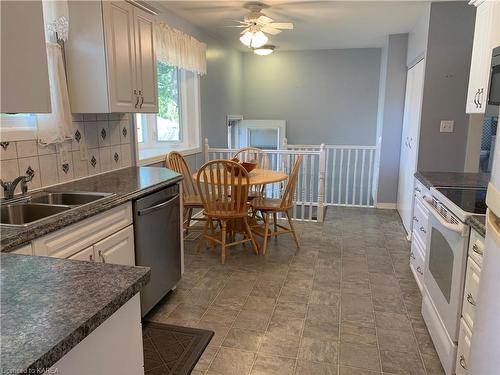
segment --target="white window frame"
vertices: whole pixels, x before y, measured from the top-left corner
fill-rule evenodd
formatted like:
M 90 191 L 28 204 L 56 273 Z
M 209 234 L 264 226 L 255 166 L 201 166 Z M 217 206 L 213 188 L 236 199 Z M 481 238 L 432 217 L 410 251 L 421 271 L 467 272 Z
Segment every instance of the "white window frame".
M 32 114 L 26 114 L 26 116 L 18 117 L 0 117 L 0 140 L 6 142 L 25 140 L 31 140 L 37 138 L 37 128 L 36 115 Z
M 201 142 L 200 81 L 198 74 L 179 69 L 179 79 L 180 131 L 180 141 L 157 141 L 151 142 L 152 138 L 147 135 L 152 123 L 156 125 L 156 121 L 144 121 L 143 127 L 145 130 L 143 134 L 144 138 L 144 142 L 140 143 L 136 141 L 136 155 L 137 165 L 146 165 L 161 162 L 165 159 L 165 155 L 171 151 L 177 151 L 184 155 L 189 155 L 202 152 Z M 137 135 L 136 116 L 134 116 L 134 127 L 136 134 L 136 140 L 138 139 Z M 144 145 L 153 146 L 145 148 Z M 156 116 L 156 114 L 151 114 L 151 116 Z M 148 138 L 151 141 L 147 142 Z M 143 146 L 141 151 L 141 145 Z

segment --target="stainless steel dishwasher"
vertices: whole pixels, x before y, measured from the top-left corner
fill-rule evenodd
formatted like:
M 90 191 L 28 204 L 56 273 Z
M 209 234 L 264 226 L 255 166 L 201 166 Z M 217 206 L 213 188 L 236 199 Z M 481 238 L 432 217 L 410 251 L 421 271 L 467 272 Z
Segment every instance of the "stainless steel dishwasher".
M 141 292 L 141 308 L 142 316 L 146 315 L 177 283 L 181 278 L 180 207 L 179 186 L 175 184 L 134 201 L 133 203 L 134 219 L 135 251 L 136 265 L 151 267 L 151 280 Z

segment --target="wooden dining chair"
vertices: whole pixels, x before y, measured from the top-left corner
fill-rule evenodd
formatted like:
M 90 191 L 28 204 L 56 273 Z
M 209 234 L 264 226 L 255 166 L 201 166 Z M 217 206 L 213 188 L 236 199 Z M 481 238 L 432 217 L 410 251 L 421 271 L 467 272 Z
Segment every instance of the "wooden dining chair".
M 253 237 L 248 221 L 248 202 L 249 178 L 246 170 L 238 163 L 226 160 L 214 160 L 207 163 L 200 168 L 197 174 L 197 187 L 203 204 L 204 214 L 207 218 L 207 222 L 204 229 L 204 239 L 221 245 L 221 263 L 225 264 L 226 250 L 227 247 L 234 246 L 248 242 L 251 242 L 254 252 L 258 255 L 258 250 L 257 245 Z M 227 242 L 228 226 L 233 230 L 237 227 L 238 221 L 242 224 L 242 230 L 244 237 L 242 240 L 234 240 Z M 220 222 L 221 229 L 219 233 L 215 233 L 213 227 L 210 233 L 208 231 L 209 227 L 208 223 L 216 220 Z M 229 238 L 234 239 L 234 235 Z
M 186 234 L 188 233 L 190 224 L 192 220 L 205 220 L 205 218 L 200 219 L 198 218 L 193 218 L 193 209 L 203 209 L 203 204 L 200 195 L 199 195 L 197 186 L 194 180 L 189 166 L 183 156 L 179 152 L 173 151 L 165 157 L 165 166 L 181 174 L 184 178 L 182 182 L 184 214 L 184 227 Z
M 298 249 L 300 247 L 298 237 L 293 224 L 289 211 L 293 208 L 294 202 L 294 196 L 297 185 L 298 175 L 302 159 L 302 155 L 298 155 L 295 161 L 286 186 L 280 199 L 260 198 L 256 198 L 250 202 L 253 210 L 253 217 L 256 218 L 259 211 L 263 220 L 263 225 L 252 225 L 252 230 L 254 234 L 263 237 L 262 253 L 265 254 L 267 250 L 267 246 L 268 238 L 287 233 L 291 233 Z M 277 213 L 284 213 L 287 218 L 289 227 L 277 223 Z M 270 229 L 271 217 L 273 220 L 273 230 Z
M 261 149 L 254 147 L 243 147 L 238 150 L 233 156 L 233 158 L 237 158 L 240 162 L 244 162 L 257 161 L 257 168 L 262 169 L 269 169 L 270 163 L 268 155 Z M 265 190 L 265 185 L 255 185 L 250 188 L 249 193 L 249 201 L 257 197 L 263 197 Z

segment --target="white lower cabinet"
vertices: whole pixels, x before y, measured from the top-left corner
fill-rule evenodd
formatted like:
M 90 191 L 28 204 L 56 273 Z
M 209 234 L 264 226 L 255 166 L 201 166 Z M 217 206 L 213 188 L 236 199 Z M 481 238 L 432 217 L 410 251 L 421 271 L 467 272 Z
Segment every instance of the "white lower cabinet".
M 37 239 L 32 242 L 34 255 L 46 256 L 76 260 L 93 261 L 135 266 L 134 234 L 131 203 L 127 203 L 76 223 Z
M 421 292 L 422 292 L 424 280 L 425 254 L 424 246 L 420 242 L 420 240 L 416 237 L 414 237 L 411 244 L 410 259 L 410 268 L 414 276 L 418 286 Z
M 469 357 L 470 353 L 471 345 L 472 332 L 471 331 L 463 319 L 461 319 L 460 324 L 459 338 L 458 345 L 456 364 L 456 371 L 455 369 L 457 375 L 469 375 L 468 365 L 469 367 Z
M 133 375 L 144 374 L 143 348 L 139 294 L 137 294 L 126 303 L 58 361 L 53 366 L 47 373 L 54 373 L 66 375 L 93 374 L 97 375 L 120 374 L 128 374 Z
M 94 261 L 95 259 L 94 252 L 94 248 L 95 247 L 91 246 L 73 255 L 66 259 L 76 260 L 89 261 Z
M 467 264 L 466 279 L 464 293 L 464 297 L 462 311 L 462 318 L 467 324 L 471 330 L 473 329 L 474 319 L 476 308 L 476 303 L 478 294 L 481 269 L 469 256 Z
M 133 225 L 131 225 L 126 228 L 95 244 L 93 248 L 96 257 L 96 261 L 106 263 L 128 265 L 135 266 L 134 237 Z

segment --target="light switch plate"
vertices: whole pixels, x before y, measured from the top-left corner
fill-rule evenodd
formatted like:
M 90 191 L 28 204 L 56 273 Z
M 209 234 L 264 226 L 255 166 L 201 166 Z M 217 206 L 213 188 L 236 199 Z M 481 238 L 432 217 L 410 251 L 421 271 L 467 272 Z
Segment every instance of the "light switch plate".
M 80 150 L 79 148 L 80 154 L 80 160 L 83 161 L 88 160 L 88 152 L 87 145 L 85 143 L 81 143 L 80 146 Z
M 454 125 L 454 121 L 452 120 L 442 120 L 440 123 L 440 132 L 445 132 L 452 133 L 453 131 Z

